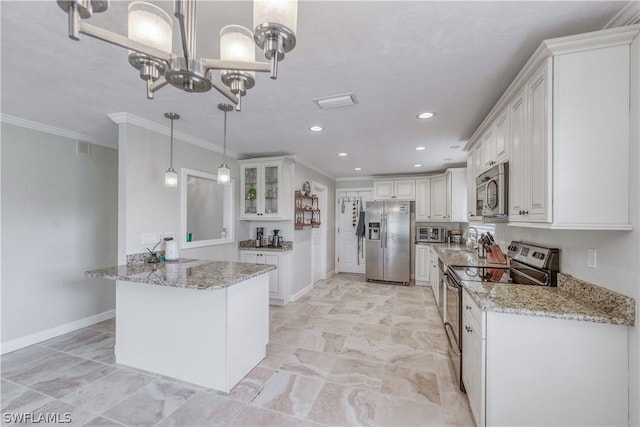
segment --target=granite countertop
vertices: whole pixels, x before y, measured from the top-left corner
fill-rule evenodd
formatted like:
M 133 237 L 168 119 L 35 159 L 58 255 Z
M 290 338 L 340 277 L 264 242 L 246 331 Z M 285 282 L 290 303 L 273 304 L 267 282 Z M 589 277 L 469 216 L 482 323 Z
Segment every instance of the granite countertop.
M 486 258 L 478 258 L 477 251 L 468 251 L 464 245 L 451 243 L 417 243 L 423 245 L 431 245 L 436 251 L 440 259 L 448 266 L 466 266 L 489 267 L 505 267 L 505 264 L 498 264 L 487 262 Z
M 283 241 L 282 246 L 278 248 L 269 246 L 265 247 L 255 247 L 255 240 L 248 240 L 244 241 L 239 241 L 239 250 L 265 251 L 282 252 L 289 251 L 293 250 L 293 241 Z
M 545 287 L 529 285 L 506 284 L 500 283 L 463 281 L 462 286 L 481 309 L 485 311 L 573 320 L 634 326 L 635 317 L 634 305 L 622 305 L 632 310 L 623 310 L 609 311 L 596 301 L 589 302 L 579 298 L 563 287 Z
M 513 314 L 534 316 L 634 326 L 635 322 L 635 300 L 605 288 L 582 281 L 566 274 L 558 273 L 558 287 L 545 287 L 504 283 L 463 281 L 462 285 L 481 310 Z M 478 258 L 476 252 L 467 251 L 463 245 L 442 243 L 425 243 L 435 248 L 441 260 L 447 265 L 454 266 L 505 267 L 505 264 L 492 264 L 483 259 Z
M 202 290 L 219 290 L 267 272 L 276 268 L 272 265 L 243 263 L 226 261 L 216 261 L 189 259 L 181 259 L 178 261 L 153 264 L 149 263 L 140 263 L 95 270 L 85 272 L 86 276 L 93 278 L 102 278 L 157 285 Z

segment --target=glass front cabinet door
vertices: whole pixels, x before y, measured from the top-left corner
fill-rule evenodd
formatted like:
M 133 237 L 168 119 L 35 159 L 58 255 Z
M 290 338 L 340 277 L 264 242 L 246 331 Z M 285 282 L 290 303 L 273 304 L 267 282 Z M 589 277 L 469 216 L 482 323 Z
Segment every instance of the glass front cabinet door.
M 291 167 L 290 163 L 283 160 L 274 160 L 272 161 L 254 161 L 241 164 L 241 219 L 251 220 L 288 219 L 292 216 L 286 201 L 292 198 L 284 183 L 291 180 L 291 173 L 287 173 Z

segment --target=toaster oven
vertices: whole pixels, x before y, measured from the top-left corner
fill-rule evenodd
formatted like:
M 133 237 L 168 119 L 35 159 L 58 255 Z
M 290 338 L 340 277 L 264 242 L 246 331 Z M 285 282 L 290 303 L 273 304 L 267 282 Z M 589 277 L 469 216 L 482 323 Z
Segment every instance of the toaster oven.
M 418 226 L 416 226 L 416 242 L 446 242 L 446 230 L 444 227 Z

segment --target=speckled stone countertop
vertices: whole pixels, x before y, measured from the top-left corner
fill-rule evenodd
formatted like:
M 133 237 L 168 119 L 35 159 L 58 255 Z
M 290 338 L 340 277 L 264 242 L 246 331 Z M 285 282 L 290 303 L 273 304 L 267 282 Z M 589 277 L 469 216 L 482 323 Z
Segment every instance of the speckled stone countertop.
M 460 244 L 436 243 L 417 243 L 423 245 L 429 245 L 434 248 L 444 263 L 449 266 L 459 266 L 498 267 L 505 267 L 505 264 L 499 264 L 489 263 L 486 259 L 478 258 L 477 251 L 468 251 L 465 246 Z
M 276 268 L 272 265 L 243 263 L 226 261 L 217 261 L 186 259 L 181 259 L 178 261 L 153 264 L 149 263 L 142 263 L 119 266 L 85 272 L 86 276 L 93 278 L 102 278 L 157 285 L 202 290 L 219 290 L 267 272 Z
M 635 326 L 635 300 L 605 288 L 582 281 L 566 274 L 558 273 L 558 287 L 542 287 L 538 286 L 482 282 L 463 281 L 462 285 L 482 310 L 505 313 L 614 324 Z M 438 255 L 446 265 L 454 266 L 505 267 L 505 265 L 487 263 L 485 259 L 479 259 L 476 252 L 467 251 L 463 245 L 442 243 L 424 243 L 435 248 Z
M 577 280 L 560 273 L 558 279 L 558 287 L 546 287 L 526 285 L 463 281 L 462 286 L 482 310 L 496 312 L 592 322 L 605 323 L 633 326 L 635 322 L 635 302 L 632 298 L 626 297 L 604 288 L 582 282 L 587 287 L 592 289 L 588 293 L 601 293 L 597 297 L 589 299 L 576 294 L 569 282 Z M 604 305 L 603 301 L 617 300 L 615 304 Z M 594 292 L 595 287 L 599 290 Z
M 290 251 L 293 249 L 293 241 L 283 241 L 282 246 L 278 248 L 267 246 L 269 247 L 255 247 L 255 240 L 247 240 L 245 241 L 239 241 L 239 249 L 242 250 L 267 251 L 281 252 Z

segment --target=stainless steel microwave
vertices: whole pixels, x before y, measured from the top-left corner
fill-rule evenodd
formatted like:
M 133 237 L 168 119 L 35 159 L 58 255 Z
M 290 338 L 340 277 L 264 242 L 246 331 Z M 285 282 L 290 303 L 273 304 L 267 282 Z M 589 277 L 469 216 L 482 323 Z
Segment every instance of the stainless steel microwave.
M 416 242 L 445 242 L 446 236 L 446 229 L 443 227 L 417 226 L 416 229 Z
M 508 197 L 509 165 L 507 161 L 496 165 L 480 175 L 476 179 L 476 215 L 488 218 L 502 219 L 506 220 L 508 217 Z

